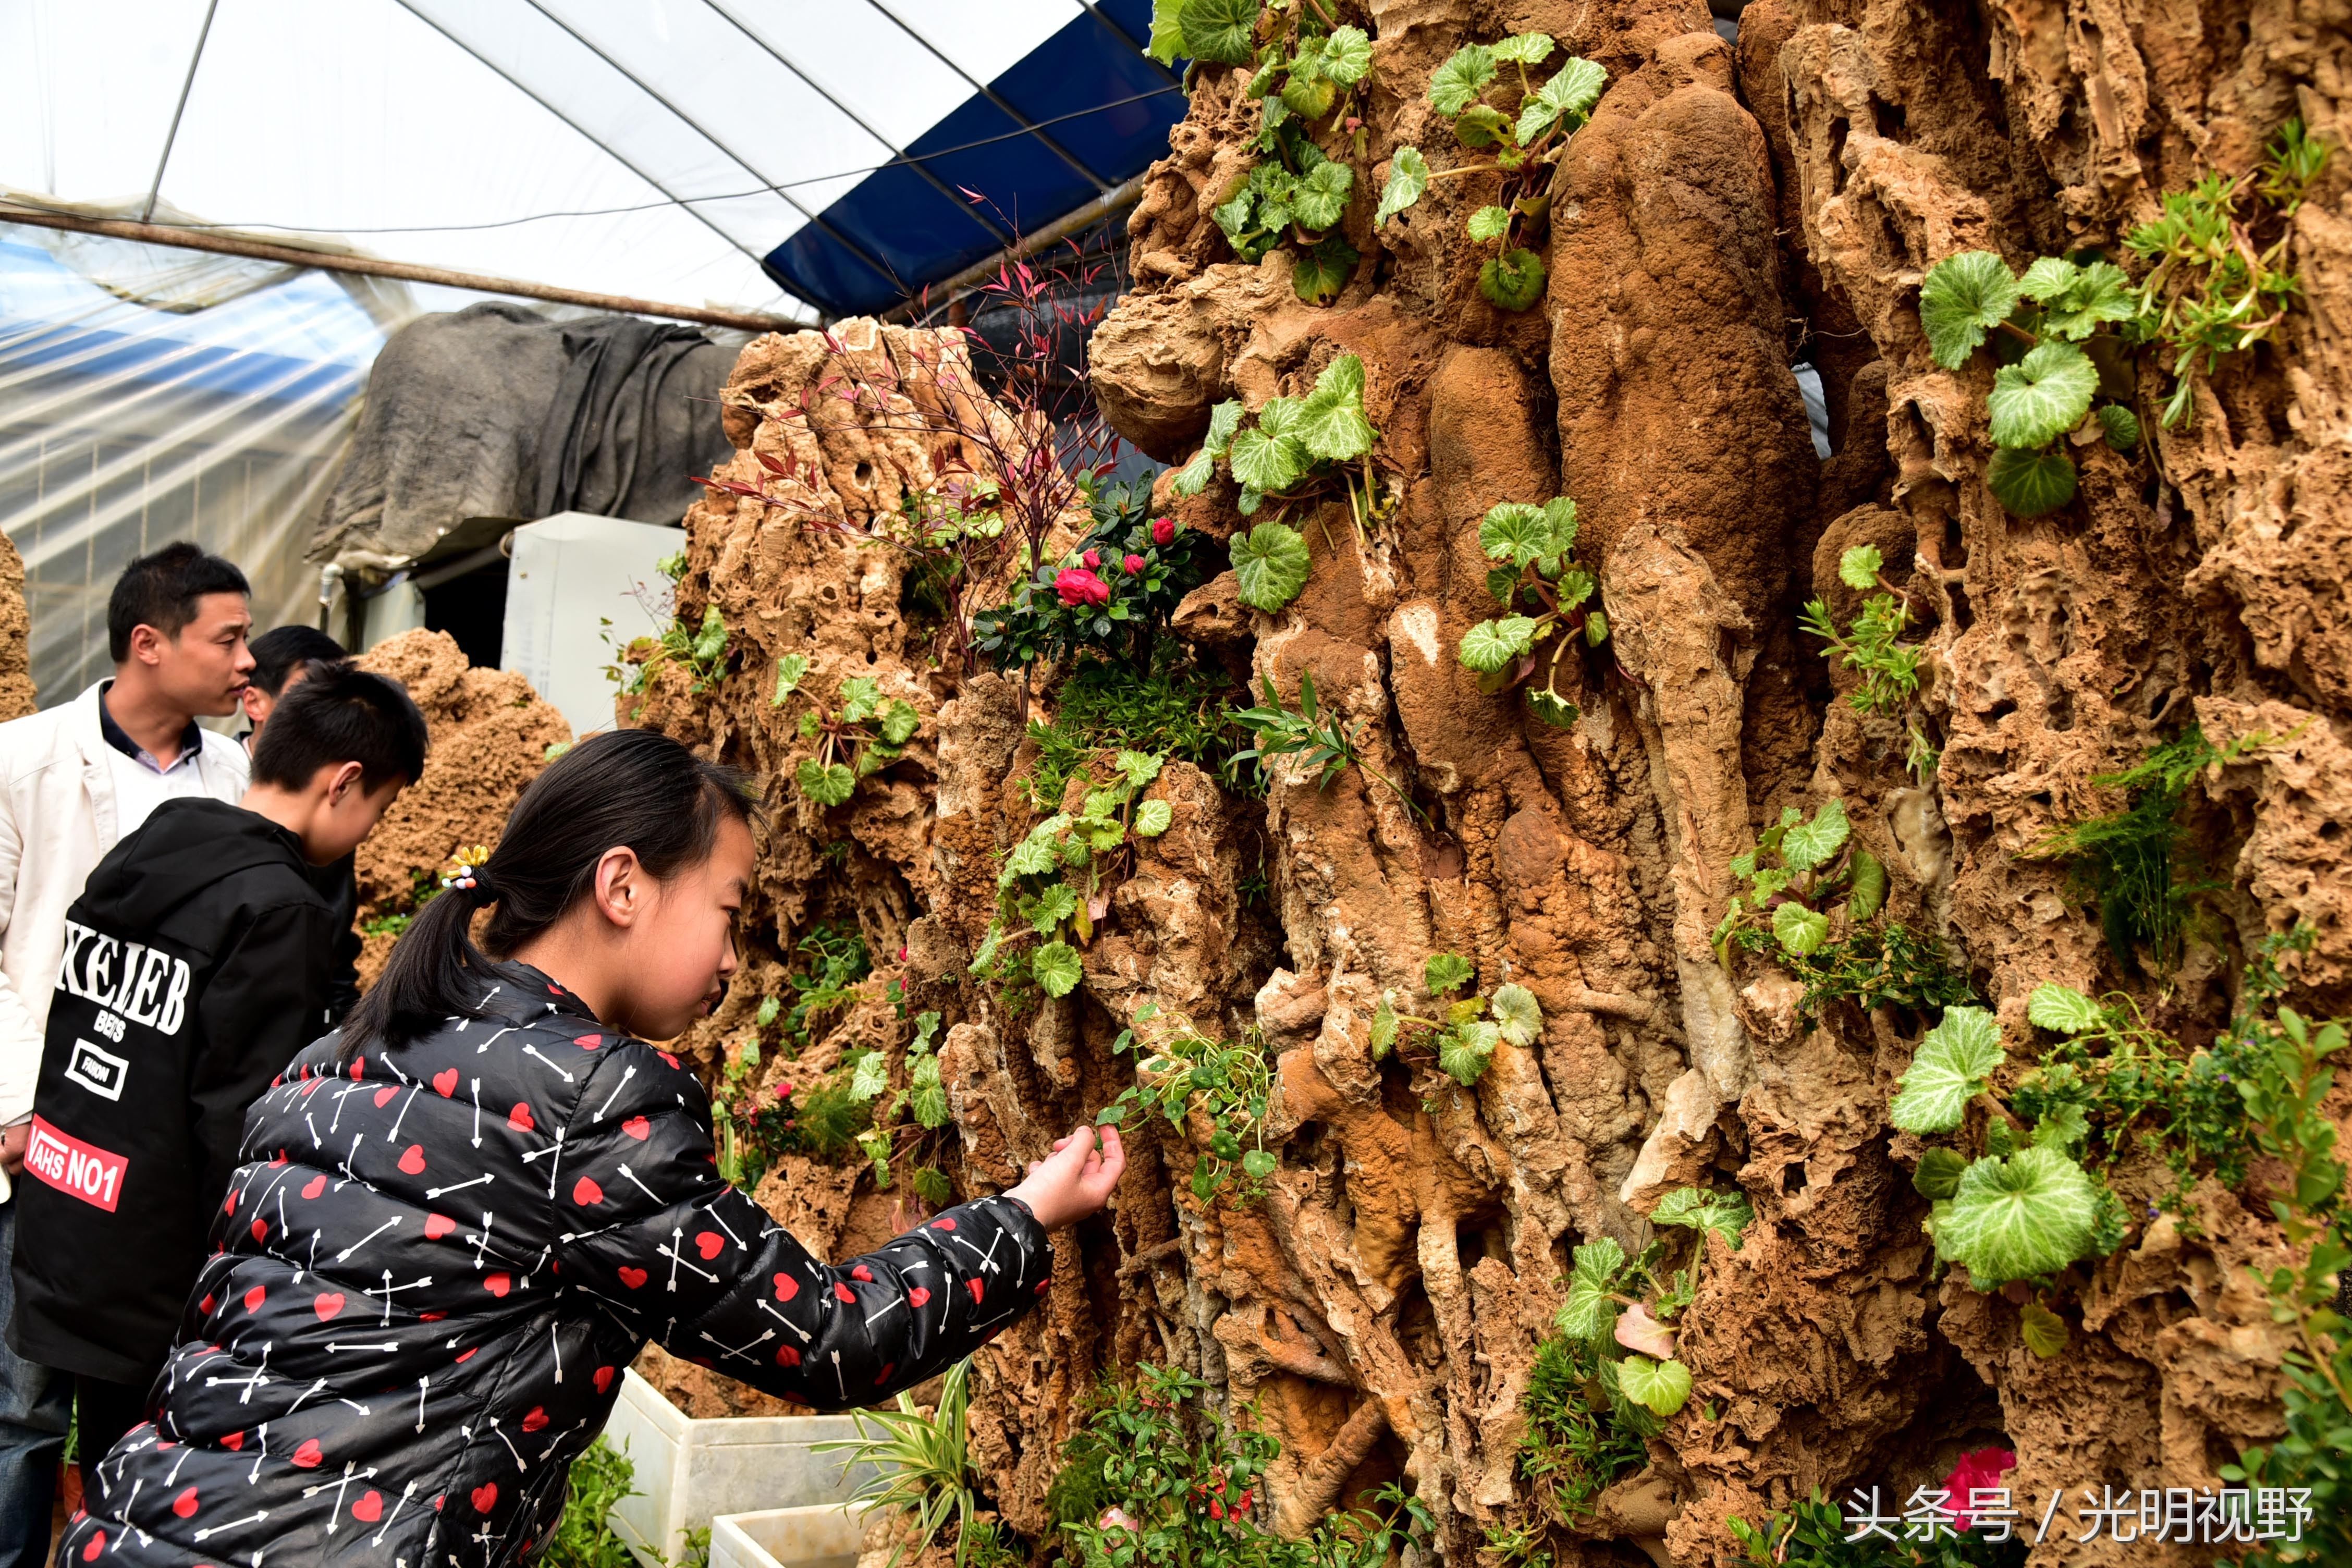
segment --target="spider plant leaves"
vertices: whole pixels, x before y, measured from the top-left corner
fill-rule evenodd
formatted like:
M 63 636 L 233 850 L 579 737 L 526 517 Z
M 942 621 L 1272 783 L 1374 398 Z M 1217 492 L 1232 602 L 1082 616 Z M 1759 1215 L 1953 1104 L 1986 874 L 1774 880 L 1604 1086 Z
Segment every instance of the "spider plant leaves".
M 1674 1415 L 1686 1403 L 1692 1389 L 1692 1375 L 1678 1360 L 1656 1361 L 1638 1353 L 1626 1355 L 1619 1366 L 1619 1384 L 1626 1397 L 1662 1417 Z
M 1934 362 L 1948 369 L 1958 369 L 2016 306 L 2020 294 L 2017 279 L 2001 258 L 1990 251 L 1969 250 L 1948 257 L 1928 270 L 1921 284 L 1919 312 Z
M 1475 967 L 1465 959 L 1450 952 L 1431 954 L 1424 964 L 1424 988 L 1432 997 L 1440 997 L 1462 987 L 1475 977 Z
M 1998 369 L 1988 399 L 1991 439 L 1997 447 L 2040 448 L 2082 423 L 2098 386 L 2098 373 L 2087 355 L 2069 342 L 2045 341 L 2028 352 L 2017 363 Z
M 1816 811 L 1811 819 L 1788 826 L 1779 847 L 1786 868 L 1801 874 L 1825 865 L 1847 841 L 1852 828 L 1842 799 L 1833 795 Z
M 2021 518 L 2040 517 L 2066 505 L 2074 496 L 2078 479 L 2074 462 L 2063 454 L 1997 446 L 1986 469 L 1986 482 L 1995 496 L 2008 510 Z
M 814 758 L 803 758 L 795 769 L 795 781 L 805 796 L 820 807 L 839 806 L 849 799 L 856 787 L 855 776 L 846 765 L 839 763 L 822 764 Z
M 1497 988 L 1490 1000 L 1490 1012 L 1503 1039 L 1521 1047 L 1531 1046 L 1541 1036 L 1543 1016 L 1538 999 L 1524 986 L 1507 983 Z
M 1796 957 L 1808 955 L 1819 949 L 1830 934 L 1827 917 L 1794 900 L 1779 904 L 1774 908 L 1771 923 L 1773 933 L 1781 949 Z
M 1972 1163 L 1961 1175 L 1952 1197 L 1936 1204 L 1931 1218 L 1938 1255 L 1969 1268 L 1971 1283 L 1980 1290 L 1990 1290 L 2011 1280 L 2055 1272 L 2090 1249 L 2099 1213 L 2098 1189 L 2084 1168 L 2055 1149 L 2031 1145 L 2004 1157 L 1990 1156 Z
M 1076 988 L 1082 977 L 1082 966 L 1076 951 L 1066 942 L 1055 941 L 1043 944 L 1032 957 L 1032 975 L 1041 988 L 1050 996 L 1063 997 Z
M 1920 1133 L 1948 1132 L 1960 1125 L 1969 1100 L 1984 1089 L 1990 1076 L 2005 1060 L 1998 1026 L 1990 1012 L 1973 1006 L 1958 1005 L 1946 1008 L 1942 1020 L 1921 1042 L 1891 1104 L 1889 1121 L 1900 1130 Z
M 1428 89 L 1428 100 L 1443 115 L 1459 116 L 1496 76 L 1497 68 L 1495 52 L 1486 45 L 1469 44 L 1456 50 L 1433 75 Z
M 1389 218 L 1411 207 L 1425 192 L 1431 175 L 1425 158 L 1417 147 L 1410 145 L 1398 150 L 1391 158 L 1390 169 L 1374 217 L 1375 226 L 1385 223 Z
M 1883 555 L 1875 546 L 1865 544 L 1851 547 L 1843 552 L 1840 560 L 1839 577 L 1846 585 L 1858 591 L 1867 591 L 1875 587 L 1885 564 Z
M 1229 547 L 1229 556 L 1236 575 L 1238 598 L 1250 606 L 1268 613 L 1277 612 L 1299 595 L 1311 573 L 1311 556 L 1303 536 L 1285 524 L 1271 521 L 1260 523 L 1246 533 L 1235 533 Z M 1236 439 L 1234 461 L 1239 468 L 1242 437 Z
M 1178 22 L 1184 52 L 1196 60 L 1230 65 L 1246 65 L 1253 61 L 1252 34 L 1260 10 L 1259 0 L 1184 0 Z
M 1456 654 L 1464 667 L 1486 675 L 1500 672 L 1530 650 L 1538 620 L 1525 616 L 1511 616 L 1477 623 L 1464 633 Z
M 1542 260 L 1534 251 L 1519 247 L 1486 260 L 1480 268 L 1477 281 L 1481 292 L 1489 301 L 1504 310 L 1517 311 L 1528 310 L 1541 299 L 1547 276 Z
M 1350 353 L 1336 357 L 1318 376 L 1314 390 L 1300 405 L 1294 435 L 1314 458 L 1336 462 L 1350 462 L 1370 452 L 1377 435 L 1361 405 L 1366 375 L 1360 356 Z
M 1571 56 L 1559 71 L 1523 102 L 1515 134 L 1519 144 L 1525 147 L 1562 121 L 1571 132 L 1584 125 L 1608 80 L 1605 69 L 1595 62 Z
M 1314 305 L 1329 305 L 1347 284 L 1361 257 L 1341 234 L 1329 233 L 1309 248 L 1299 253 L 1291 274 L 1295 295 L 1303 302 Z
M 1654 1225 L 1685 1226 L 1704 1232 L 1711 1230 L 1722 1235 L 1732 1250 L 1738 1250 L 1745 1228 L 1753 1219 L 1753 1205 L 1743 1193 L 1719 1193 L 1696 1187 L 1683 1187 L 1667 1194 L 1648 1216 Z

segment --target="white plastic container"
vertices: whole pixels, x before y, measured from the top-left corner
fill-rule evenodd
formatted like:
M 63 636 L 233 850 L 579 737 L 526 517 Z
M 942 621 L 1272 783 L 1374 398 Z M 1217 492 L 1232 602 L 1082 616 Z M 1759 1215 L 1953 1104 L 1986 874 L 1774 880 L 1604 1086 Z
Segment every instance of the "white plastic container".
M 710 1568 L 855 1568 L 862 1544 L 863 1511 L 835 1504 L 719 1516 L 713 1523 Z
M 712 1524 L 719 1515 L 793 1510 L 813 1506 L 836 1511 L 873 1471 L 869 1465 L 844 1473 L 845 1454 L 812 1452 L 814 1444 L 857 1437 L 856 1422 L 849 1415 L 691 1419 L 630 1370 L 603 1436 L 614 1448 L 625 1451 L 634 1466 L 635 1493 L 618 1503 L 612 1513 L 623 1537 L 650 1568 L 682 1560 L 688 1531 Z

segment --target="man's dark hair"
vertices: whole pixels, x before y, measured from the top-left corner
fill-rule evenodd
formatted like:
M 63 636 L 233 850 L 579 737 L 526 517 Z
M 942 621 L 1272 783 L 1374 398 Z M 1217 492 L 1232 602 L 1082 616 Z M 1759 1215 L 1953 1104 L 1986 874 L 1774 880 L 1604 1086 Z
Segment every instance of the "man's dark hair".
M 347 657 L 346 649 L 331 636 L 314 627 L 297 624 L 279 626 L 249 640 L 248 649 L 257 663 L 250 676 L 251 683 L 274 699 L 281 695 L 290 676 L 306 664 L 340 662 Z
M 174 637 L 194 618 L 202 597 L 224 592 L 250 596 L 248 581 L 235 564 L 188 542 L 176 542 L 131 562 L 119 576 L 111 591 L 108 615 L 110 654 L 118 666 L 130 657 L 131 634 L 139 625 L 148 625 L 168 637 Z
M 355 761 L 362 764 L 362 788 L 372 792 L 396 774 L 414 784 L 421 775 L 428 745 L 428 726 L 400 683 L 343 662 L 319 667 L 283 697 L 262 730 L 251 760 L 251 780 L 291 790 L 305 788 L 320 768 Z

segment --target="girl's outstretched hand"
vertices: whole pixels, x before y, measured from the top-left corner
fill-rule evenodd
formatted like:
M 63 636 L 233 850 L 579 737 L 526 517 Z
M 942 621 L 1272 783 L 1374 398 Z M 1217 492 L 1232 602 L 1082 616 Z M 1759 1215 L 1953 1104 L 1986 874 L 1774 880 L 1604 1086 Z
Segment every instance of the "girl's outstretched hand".
M 1027 1177 L 1006 1194 L 1024 1201 L 1042 1226 L 1051 1230 L 1090 1215 L 1101 1208 L 1123 1173 L 1126 1159 L 1116 1126 L 1083 1127 L 1055 1142 L 1053 1153 L 1045 1160 L 1029 1164 Z

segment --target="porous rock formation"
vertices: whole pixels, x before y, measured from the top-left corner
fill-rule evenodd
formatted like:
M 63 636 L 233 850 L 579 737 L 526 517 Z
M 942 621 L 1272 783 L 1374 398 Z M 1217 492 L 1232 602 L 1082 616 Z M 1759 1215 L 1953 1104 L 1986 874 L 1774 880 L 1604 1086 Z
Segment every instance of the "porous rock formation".
M 473 668 L 448 634 L 416 628 L 380 642 L 359 659 L 361 667 L 401 681 L 427 721 L 430 746 L 423 778 L 404 790 L 358 851 L 354 867 L 364 944 L 359 964 L 363 988 L 380 973 L 394 938 L 388 934 L 364 935 L 366 923 L 386 915 L 412 913 L 421 892 L 436 889 L 439 869 L 457 849 L 474 846 L 494 847 L 521 791 L 547 763 L 549 747 L 572 742 L 571 729 L 558 709 L 540 698 L 524 677 L 515 672 Z
M 1905 921 L 1940 933 L 2016 1038 L 2036 984 L 2129 991 L 2160 1026 L 2210 1039 L 2253 941 L 2304 921 L 2318 938 L 2292 977 L 2312 1010 L 2352 1005 L 2346 735 L 2352 732 L 2352 503 L 2345 500 L 2352 254 L 2339 156 L 2292 222 L 2303 295 L 2276 340 L 2199 382 L 2195 419 L 2135 457 L 2080 447 L 2081 494 L 2053 516 L 2021 521 L 1986 489 L 1985 368 L 1934 365 L 1916 313 L 1921 275 L 1956 249 L 2032 257 L 2105 247 L 2209 169 L 2242 173 L 2290 113 L 2340 146 L 2348 37 L 2342 5 L 1756 0 L 1731 42 L 1681 0 L 1361 0 L 1339 10 L 1375 38 L 1368 142 L 1345 232 L 1366 259 L 1328 309 L 1295 299 L 1286 250 L 1239 266 L 1208 215 L 1251 158 L 1244 71 L 1207 65 L 1130 225 L 1134 289 L 1093 338 L 1093 384 L 1108 416 L 1155 458 L 1187 458 L 1219 398 L 1301 395 L 1336 355 L 1358 353 L 1399 507 L 1361 548 L 1345 513 L 1301 521 L 1314 574 L 1279 616 L 1243 610 L 1215 584 L 1177 616 L 1177 632 L 1363 724 L 1366 766 L 1408 783 L 1429 822 L 1354 767 L 1326 785 L 1281 767 L 1262 809 L 1177 763 L 1151 789 L 1174 816 L 1113 896 L 1071 998 L 1011 1007 L 965 969 L 993 910 L 995 865 L 1034 821 L 1019 690 L 1002 678 L 933 673 L 901 613 L 898 566 L 748 500 L 705 500 L 691 512 L 682 617 L 719 604 L 741 649 L 715 693 L 668 669 L 626 720 L 658 725 L 771 780 L 754 964 L 695 1043 L 715 1066 L 809 920 L 856 917 L 881 964 L 856 1028 L 899 1043 L 884 983 L 942 1013 L 959 1192 L 996 1186 L 1134 1080 L 1110 1042 L 1146 1001 L 1228 1037 L 1255 1027 L 1276 1062 L 1282 1166 L 1258 1202 L 1195 1202 L 1185 1135 L 1139 1128 L 1115 1209 L 1066 1238 L 1047 1305 L 980 1355 L 974 1437 L 996 1507 L 1028 1532 L 1096 1377 L 1146 1358 L 1187 1365 L 1282 1440 L 1269 1519 L 1289 1530 L 1398 1476 L 1436 1511 L 1442 1554 L 1472 1563 L 1486 1531 L 1533 1516 L 1515 1464 L 1521 1394 L 1579 1241 L 1643 1242 L 1656 1196 L 1692 1181 L 1743 1188 L 1758 1215 L 1739 1249 L 1712 1237 L 1681 1349 L 1697 1392 L 1557 1560 L 1710 1564 L 1738 1556 L 1724 1521 L 1862 1483 L 1903 1499 L 1985 1442 L 2014 1447 L 2013 1489 L 2069 1499 L 2032 1563 L 2197 1562 L 2196 1548 L 2077 1541 L 2080 1489 L 2217 1486 L 2217 1467 L 2280 1431 L 2279 1337 L 2243 1268 L 2286 1256 L 2259 1194 L 2198 1188 L 2193 1227 L 2146 1221 L 2085 1279 L 2067 1353 L 2046 1362 L 2022 1348 L 2016 1304 L 1938 1274 L 1886 1101 L 1916 1044 L 1887 1013 L 1801 1021 L 1788 992 L 1727 977 L 1707 939 L 1734 887 L 1727 866 L 1783 807 L 1843 798 Z M 1394 148 L 1444 140 L 1423 89 L 1458 45 L 1531 29 L 1607 68 L 1610 86 L 1554 179 L 1546 300 L 1515 315 L 1478 297 L 1465 186 L 1444 186 L 1376 233 L 1372 198 Z M 2282 736 L 2207 778 L 2226 848 L 2214 927 L 2164 986 L 2120 967 L 2041 844 L 2117 799 L 2095 784 L 2196 719 L 2212 740 Z M 1453 650 L 1490 605 L 1475 531 L 1489 506 L 1573 496 L 1611 626 L 1614 669 L 1572 691 L 1583 717 L 1562 731 L 1478 690 Z M 944 437 L 832 404 L 821 429 L 768 421 L 820 375 L 825 346 L 806 333 L 751 345 L 727 393 L 734 478 L 757 479 L 756 449 L 814 463 L 816 502 L 863 524 L 940 472 Z M 1920 784 L 1891 724 L 1856 712 L 1795 617 L 1815 594 L 1851 618 L 1839 553 L 1869 542 L 1932 621 L 1922 692 L 1943 760 Z M 1366 1024 L 1382 989 L 1412 998 L 1439 950 L 1535 992 L 1546 1026 L 1532 1048 L 1501 1045 L 1475 1090 L 1371 1058 Z M 816 690 L 870 675 L 924 715 L 908 755 L 829 813 L 782 784 L 806 745 L 769 705 L 775 657 L 808 653 Z M 836 1249 L 872 1235 L 890 1195 L 803 1162 L 761 1192 Z M 1223 481 L 1169 510 L 1220 537 L 1241 521 Z M 1821 372 L 1833 454 L 1816 458 L 1792 363 Z M 911 336 L 852 323 L 848 353 L 903 354 Z M 2135 1209 L 2166 1177 L 2126 1160 L 2114 1181 Z M 1269 898 L 1244 894 L 1262 847 Z

